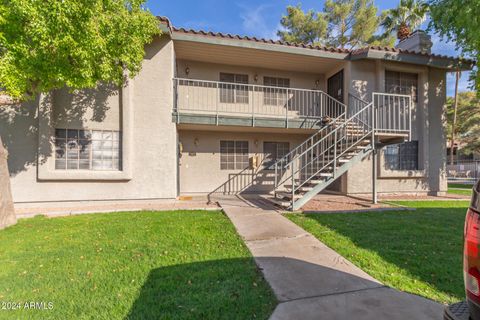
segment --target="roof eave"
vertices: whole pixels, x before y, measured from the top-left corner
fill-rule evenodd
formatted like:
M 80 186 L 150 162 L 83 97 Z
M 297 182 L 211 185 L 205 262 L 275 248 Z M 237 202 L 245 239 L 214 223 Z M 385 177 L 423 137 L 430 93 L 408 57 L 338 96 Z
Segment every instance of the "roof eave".
M 454 59 L 443 57 L 437 57 L 429 55 L 414 54 L 390 51 L 376 50 L 369 49 L 362 52 L 351 54 L 351 60 L 371 59 L 392 61 L 415 64 L 456 71 L 456 70 L 465 71 L 471 70 L 474 66 L 474 62 L 468 60 Z
M 306 48 L 299 46 L 292 46 L 272 43 L 235 38 L 228 38 L 198 34 L 192 34 L 187 32 L 175 31 L 172 32 L 172 40 L 177 41 L 186 41 L 216 45 L 235 47 L 268 51 L 280 52 L 293 54 L 326 58 L 342 60 L 348 60 L 350 55 L 347 51 L 342 53 L 326 50 Z

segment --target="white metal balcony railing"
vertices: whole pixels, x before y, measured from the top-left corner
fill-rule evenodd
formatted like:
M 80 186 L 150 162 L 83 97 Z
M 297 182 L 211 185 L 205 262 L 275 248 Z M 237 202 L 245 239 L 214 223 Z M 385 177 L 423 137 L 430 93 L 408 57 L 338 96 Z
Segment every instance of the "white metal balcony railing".
M 173 78 L 176 95 L 174 110 L 175 113 L 202 114 L 217 116 L 230 116 L 256 118 L 274 118 L 287 120 L 292 119 L 320 119 L 326 116 L 333 118 L 345 113 L 346 106 L 332 97 L 320 90 L 313 90 L 256 85 L 178 78 Z

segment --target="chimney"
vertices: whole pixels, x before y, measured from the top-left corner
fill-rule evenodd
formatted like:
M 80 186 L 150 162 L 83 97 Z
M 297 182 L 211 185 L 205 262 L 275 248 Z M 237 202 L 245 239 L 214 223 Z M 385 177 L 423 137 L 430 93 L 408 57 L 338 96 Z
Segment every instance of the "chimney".
M 426 32 L 422 30 L 418 30 L 413 32 L 409 37 L 399 42 L 396 46 L 396 48 L 404 50 L 412 51 L 420 53 L 424 53 L 431 54 L 431 48 L 433 44 L 431 40 L 431 36 L 426 33 Z

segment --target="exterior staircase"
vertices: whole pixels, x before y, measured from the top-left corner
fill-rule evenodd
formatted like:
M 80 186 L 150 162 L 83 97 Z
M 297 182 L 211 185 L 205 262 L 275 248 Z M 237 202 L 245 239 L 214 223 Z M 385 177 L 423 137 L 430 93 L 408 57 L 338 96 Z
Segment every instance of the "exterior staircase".
M 411 133 L 411 100 L 410 96 L 379 93 L 374 93 L 371 102 L 366 102 L 351 95 L 349 99 L 349 106 L 344 106 L 343 112 L 337 118 L 329 118 L 325 125 L 314 134 L 274 164 L 275 172 L 274 192 L 272 201 L 291 211 L 298 210 L 316 195 L 325 189 L 339 177 L 374 151 L 374 149 L 387 144 L 398 143 L 410 139 Z

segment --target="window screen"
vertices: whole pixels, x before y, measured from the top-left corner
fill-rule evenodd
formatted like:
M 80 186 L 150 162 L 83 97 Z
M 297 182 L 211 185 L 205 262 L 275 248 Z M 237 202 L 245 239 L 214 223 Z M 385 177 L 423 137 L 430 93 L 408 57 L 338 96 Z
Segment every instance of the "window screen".
M 392 145 L 385 147 L 385 168 L 389 170 L 418 170 L 418 141 L 412 141 L 404 143 Z
M 62 170 L 121 170 L 121 134 L 117 131 L 95 130 L 57 129 L 55 131 L 55 169 Z
M 220 103 L 237 103 L 248 104 L 249 100 L 248 79 L 248 75 L 225 73 L 220 73 L 220 82 L 225 82 L 225 84 L 220 84 Z
M 264 154 L 264 164 L 265 168 L 270 169 L 272 169 L 272 165 L 274 165 L 276 161 L 280 159 L 286 155 L 289 151 L 289 143 L 287 142 L 264 142 L 263 146 Z
M 248 145 L 248 141 L 220 141 L 220 170 L 243 170 L 249 166 Z
M 290 80 L 286 78 L 264 77 L 264 85 L 270 87 L 274 88 L 264 88 L 264 105 L 282 105 L 286 104 L 287 100 L 287 90 L 283 89 L 276 89 L 279 88 L 286 88 L 290 87 Z

